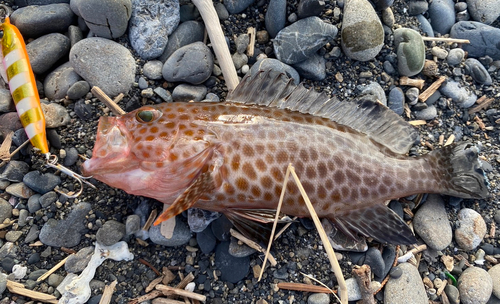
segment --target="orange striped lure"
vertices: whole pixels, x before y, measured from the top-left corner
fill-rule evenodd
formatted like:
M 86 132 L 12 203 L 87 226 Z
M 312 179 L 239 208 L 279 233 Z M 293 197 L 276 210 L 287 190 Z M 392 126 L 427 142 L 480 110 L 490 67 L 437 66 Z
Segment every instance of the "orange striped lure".
M 21 122 L 33 146 L 37 148 L 49 159 L 50 155 L 47 142 L 45 124 L 45 118 L 42 110 L 34 76 L 26 49 L 24 40 L 18 29 L 10 23 L 9 17 L 6 17 L 4 22 L 0 25 L 0 29 L 3 30 L 3 37 L 1 41 L 1 52 L 3 65 L 1 71 L 2 76 L 8 84 Z
M 47 166 L 58 170 L 77 180 L 80 184 L 80 190 L 75 193 L 64 193 L 56 189 L 56 191 L 70 198 L 78 197 L 83 192 L 83 182 L 95 188 L 92 184 L 85 180 L 86 178 L 57 163 L 58 158 L 49 152 L 46 134 L 46 127 L 45 118 L 42 110 L 34 76 L 29 60 L 24 40 L 17 27 L 10 23 L 10 19 L 8 15 L 0 26 L 0 28 L 3 32 L 3 36 L 1 40 L 1 49 L 2 65 L 0 69 L 0 73 L 3 78 L 9 85 L 10 91 L 13 99 L 21 122 L 32 145 L 41 151 L 45 156 L 47 160 Z

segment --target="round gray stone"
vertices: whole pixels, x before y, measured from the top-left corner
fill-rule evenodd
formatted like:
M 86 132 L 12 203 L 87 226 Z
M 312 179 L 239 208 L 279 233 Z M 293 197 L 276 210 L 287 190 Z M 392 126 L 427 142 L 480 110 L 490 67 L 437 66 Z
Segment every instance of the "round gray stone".
M 484 269 L 476 267 L 469 267 L 461 274 L 458 280 L 458 289 L 460 293 L 460 297 L 461 303 L 466 304 L 486 304 L 491 296 L 493 288 L 493 282 L 491 276 Z
M 5 190 L 5 192 L 19 198 L 22 198 L 27 199 L 34 194 L 35 194 L 34 191 L 27 186 L 22 182 L 18 183 L 14 183 L 9 185 Z
M 0 180 L 6 180 L 12 182 L 21 182 L 25 174 L 29 172 L 29 166 L 26 162 L 21 161 L 12 160 L 8 162 L 3 171 L 0 175 Z
M 172 54 L 164 64 L 162 72 L 164 79 L 171 82 L 187 82 L 193 84 L 200 84 L 209 78 L 212 73 L 213 67 L 213 56 L 209 48 L 203 42 L 196 42 L 180 48 Z
M 442 94 L 450 98 L 455 102 L 462 108 L 468 108 L 472 106 L 476 102 L 477 98 L 475 93 L 463 86 L 457 82 L 452 80 L 448 80 L 439 90 Z
M 69 4 L 65 3 L 60 3 L 58 4 L 54 4 L 35 6 L 29 6 L 17 9 L 11 14 L 11 22 L 19 29 L 23 36 L 32 37 L 38 37 L 46 34 L 58 32 L 65 32 L 73 21 L 74 15 L 70 8 Z
M 465 53 L 463 49 L 459 48 L 455 48 L 450 50 L 447 57 L 447 61 L 449 65 L 454 66 L 460 64 L 464 57 L 465 57 Z
M 100 244 L 106 246 L 110 246 L 115 244 L 121 240 L 125 236 L 126 230 L 125 224 L 123 224 L 114 220 L 110 220 L 105 222 L 103 226 L 97 231 L 96 236 L 96 241 Z
M 177 27 L 180 21 L 179 0 L 166 0 L 162 1 L 152 0 L 132 0 L 132 12 L 129 24 L 129 39 L 133 48 L 141 58 L 147 60 L 159 57 L 163 53 L 168 41 L 168 37 Z
M 413 76 L 419 73 L 423 69 L 425 61 L 425 46 L 421 35 L 415 30 L 405 28 L 401 28 L 394 31 L 394 41 L 398 57 L 398 70 L 400 75 L 409 76 Z
M 86 81 L 82 80 L 76 82 L 69 87 L 67 91 L 67 95 L 68 99 L 76 100 L 84 97 L 90 90 L 91 89 L 89 83 Z
M 369 1 L 365 0 L 350 0 L 345 3 L 344 10 L 341 33 L 341 45 L 344 52 L 349 58 L 361 61 L 367 61 L 373 59 L 379 53 L 383 46 L 384 42 L 384 31 L 381 23 L 375 11 Z
M 279 32 L 273 42 L 274 53 L 279 61 L 288 64 L 294 64 L 308 59 L 327 43 L 334 40 L 337 35 L 338 31 L 336 26 L 323 22 L 319 17 L 307 17 L 309 18 L 302 19 L 286 27 Z
M 163 236 L 160 231 L 161 225 L 152 225 L 149 231 L 149 236 L 152 242 L 159 245 L 170 247 L 179 246 L 188 243 L 191 237 L 191 232 L 188 227 L 186 223 L 176 218 L 176 222 L 172 237 L 168 239 Z
M 185 21 L 179 25 L 175 31 L 169 36 L 168 42 L 163 53 L 158 60 L 165 62 L 175 51 L 184 46 L 197 42 L 202 42 L 204 35 L 204 27 L 203 23 L 195 21 Z
M 224 5 L 226 6 L 227 10 L 230 14 L 237 14 L 243 11 L 244 10 L 253 3 L 254 3 L 255 0 L 224 0 Z
M 430 23 L 427 18 L 426 18 L 422 15 L 417 15 L 416 17 L 420 24 L 419 26 L 422 31 L 429 37 L 434 37 L 434 32 Z
M 402 270 L 402 274 L 399 278 L 390 277 L 385 287 L 384 294 L 384 304 L 399 304 L 403 303 L 422 304 L 427 304 L 428 300 L 424 285 L 416 267 L 408 263 L 403 263 L 397 266 Z
M 322 80 L 326 78 L 326 61 L 324 57 L 317 54 L 313 54 L 310 58 L 298 63 L 294 64 L 293 66 L 299 74 L 304 78 L 312 80 Z
M 15 111 L 15 107 L 13 101 L 12 103 L 12 98 L 11 94 L 9 90 L 4 88 L 0 88 L 0 113 L 5 112 L 11 112 Z
M 47 75 L 44 81 L 44 90 L 45 94 L 48 99 L 53 100 L 61 99 L 65 98 L 70 87 L 80 80 L 81 78 L 74 70 L 72 66 L 68 61 Z
M 70 62 L 76 72 L 92 86 L 99 86 L 109 97 L 114 97 L 121 93 L 126 93 L 130 90 L 135 79 L 136 65 L 135 60 L 129 50 L 117 43 L 107 39 L 97 38 L 88 38 L 80 41 L 70 50 Z
M 10 218 L 12 215 L 12 206 L 5 200 L 0 198 L 0 223 L 3 223 L 5 219 Z
M 443 199 L 440 195 L 430 194 L 428 197 L 426 202 L 419 208 L 414 217 L 413 222 L 415 231 L 424 241 L 428 246 L 436 250 L 444 250 L 452 241 L 452 229 L 446 211 Z
M 269 2 L 267 11 L 265 17 L 265 26 L 271 38 L 275 38 L 279 31 L 281 31 L 285 27 L 286 19 L 286 0 L 270 0 Z
M 324 293 L 312 293 L 308 298 L 307 303 L 310 304 L 326 304 L 330 303 L 330 297 L 328 294 Z
M 416 118 L 422 120 L 431 120 L 437 117 L 437 108 L 433 105 L 429 105 L 428 107 L 421 110 L 417 111 L 414 112 Z
M 435 0 L 430 3 L 428 12 L 430 17 L 430 22 L 434 31 L 443 35 L 449 33 L 451 28 L 455 23 L 455 15 L 454 0 Z
M 476 248 L 482 241 L 487 231 L 486 223 L 480 214 L 474 210 L 469 208 L 461 209 L 458 215 L 457 227 L 455 231 L 455 239 L 458 244 L 462 249 L 467 250 L 472 250 Z
M 472 76 L 472 77 L 477 83 L 487 85 L 491 85 L 492 83 L 492 79 L 490 75 L 486 69 L 481 63 L 479 60 L 472 58 L 468 58 L 465 62 L 465 69 L 466 73 Z
M 176 86 L 173 91 L 172 94 L 172 99 L 175 101 L 181 101 L 185 102 L 194 101 L 200 101 L 204 99 L 207 93 L 207 89 L 206 87 L 202 85 L 196 86 L 184 84 L 179 84 L 181 85 Z
M 41 74 L 49 70 L 55 62 L 56 62 L 64 56 L 66 56 L 70 49 L 70 42 L 69 38 L 62 34 L 58 33 L 54 33 L 46 35 L 40 37 L 25 46 L 29 56 L 32 69 L 35 74 Z
M 145 63 L 143 67 L 143 74 L 148 78 L 154 80 L 162 79 L 162 74 L 163 62 L 159 60 L 153 60 Z
M 86 267 L 92 256 L 94 252 L 94 248 L 93 246 L 89 246 L 81 249 L 75 254 L 68 257 L 68 259 L 65 264 L 65 269 L 67 272 L 74 273 L 78 273 L 84 270 Z
M 450 38 L 468 39 L 471 43 L 462 45 L 462 49 L 467 52 L 469 57 L 476 58 L 482 57 L 487 55 L 496 60 L 500 60 L 500 49 L 497 44 L 500 40 L 500 29 L 474 21 L 461 21 L 452 26 L 450 33 Z
M 395 87 L 389 92 L 387 104 L 389 108 L 399 115 L 402 115 L 404 111 L 404 105 L 405 95 L 402 89 L 398 87 Z
M 497 297 L 498 298 L 500 298 L 500 264 L 497 264 L 488 270 L 488 274 L 489 274 L 492 280 L 493 284 L 493 295 Z
M 82 17 L 88 27 L 95 35 L 109 39 L 121 37 L 127 31 L 128 22 L 131 16 L 132 8 L 131 0 L 83 0 L 78 1 L 72 1 L 71 7 L 76 14 Z
M 42 173 L 39 171 L 31 171 L 24 176 L 23 181 L 26 185 L 35 191 L 41 194 L 44 194 L 52 190 L 61 183 L 60 177 L 55 175 L 51 173 Z
M 473 20 L 486 24 L 490 24 L 494 22 L 500 15 L 500 0 L 467 0 L 467 5 L 468 11 Z

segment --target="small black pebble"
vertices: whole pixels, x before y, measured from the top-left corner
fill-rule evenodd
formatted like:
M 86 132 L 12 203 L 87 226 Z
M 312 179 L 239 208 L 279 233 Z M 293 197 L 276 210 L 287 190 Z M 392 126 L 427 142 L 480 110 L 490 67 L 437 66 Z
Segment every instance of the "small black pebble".
M 396 266 L 395 268 L 394 266 L 390 272 L 391 279 L 392 278 L 396 279 L 400 277 L 403 273 L 401 269 L 401 268 Z

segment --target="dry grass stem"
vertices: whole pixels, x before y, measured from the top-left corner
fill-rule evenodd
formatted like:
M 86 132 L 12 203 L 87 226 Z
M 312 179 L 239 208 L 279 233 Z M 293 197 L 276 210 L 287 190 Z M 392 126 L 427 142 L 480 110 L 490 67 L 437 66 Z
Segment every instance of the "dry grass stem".
M 268 257 L 270 253 L 270 249 L 273 241 L 273 237 L 275 233 L 281 209 L 284 196 L 286 190 L 286 186 L 288 182 L 289 176 L 290 174 L 291 164 L 288 165 L 285 176 L 282 189 L 280 196 L 273 225 L 265 255 L 262 267 L 259 276 L 258 281 L 259 283 L 261 279 L 265 268 Z
M 67 260 L 71 255 L 65 258 L 58 263 L 48 271 L 41 276 L 37 279 L 37 282 L 40 282 L 44 280 L 50 276 L 53 273 L 57 270 L 64 265 Z
M 254 49 L 256 37 L 256 29 L 253 27 L 249 27 L 247 31 L 247 35 L 248 34 L 250 39 L 249 44 L 246 51 L 247 51 L 247 56 L 249 57 L 253 57 L 254 53 Z
M 425 125 L 426 123 L 426 121 L 424 120 L 411 120 L 413 121 L 409 121 L 409 124 L 414 125 L 412 126 Z
M 294 167 L 289 163 L 289 170 L 293 177 L 296 183 L 303 198 L 321 239 L 325 248 L 328 257 L 332 267 L 332 270 L 334 273 L 339 285 L 339 292 L 342 304 L 348 304 L 348 297 L 346 284 L 341 269 L 330 242 L 312 205 L 301 183 L 299 178 L 295 172 Z
M 234 229 L 230 229 L 230 231 L 231 235 L 244 243 L 250 247 L 262 253 L 266 252 L 259 244 L 247 238 L 235 230 Z M 267 257 L 272 266 L 278 265 L 274 257 L 270 254 Z
M 120 116 L 126 114 L 126 112 L 119 107 L 111 98 L 98 87 L 97 86 L 93 86 L 91 90 L 94 96 L 95 96 L 109 108 L 115 115 Z
M 448 38 L 438 37 L 427 37 L 423 36 L 422 39 L 425 41 L 434 41 L 438 42 L 457 43 L 462 43 L 469 44 L 470 42 L 469 40 L 465 39 Z
M 447 78 L 445 76 L 441 76 L 433 83 L 423 92 L 418 96 L 419 101 L 424 102 L 437 91 L 442 84 Z
M 25 288 L 23 284 L 8 280 L 6 285 L 9 291 L 9 292 L 30 298 L 39 301 L 46 303 L 52 303 L 57 304 L 58 302 L 57 298 L 51 295 L 31 290 Z
M 212 0 L 192 0 L 193 3 L 199 11 L 205 24 L 206 29 L 211 41 L 214 52 L 217 58 L 225 80 L 228 91 L 233 91 L 239 82 L 235 67 L 224 37 L 224 34 L 220 25 L 218 16 L 216 12 Z
M 99 302 L 99 304 L 109 304 L 111 301 L 114 290 L 117 284 L 117 280 L 115 280 L 110 284 L 105 286 L 101 299 Z
M 164 295 L 174 295 L 186 297 L 191 299 L 195 299 L 204 302 L 206 301 L 206 296 L 192 292 L 184 290 L 185 289 L 176 288 L 160 284 L 159 284 L 154 287 L 158 290 L 162 291 Z
M 422 79 L 412 79 L 405 76 L 401 77 L 400 77 L 399 81 L 400 85 L 403 85 L 416 87 L 422 90 L 423 87 L 425 83 L 426 82 Z
M 322 282 L 310 275 L 306 274 L 302 272 L 301 273 L 301 274 L 323 286 L 323 287 L 328 289 L 331 294 L 333 294 L 338 301 L 341 302 L 341 298 L 340 300 L 336 293 L 336 292 L 331 289 L 326 285 Z
M 332 291 L 331 289 L 321 286 L 307 284 L 301 283 L 285 282 L 281 282 L 277 284 L 277 288 L 289 290 L 306 292 L 321 293 L 331 293 Z

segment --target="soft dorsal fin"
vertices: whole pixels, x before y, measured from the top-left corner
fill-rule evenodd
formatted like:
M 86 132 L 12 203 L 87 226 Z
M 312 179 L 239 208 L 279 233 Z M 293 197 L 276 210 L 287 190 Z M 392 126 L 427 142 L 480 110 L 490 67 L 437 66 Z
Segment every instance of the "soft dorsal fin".
M 326 94 L 307 89 L 301 84 L 297 86 L 286 75 L 270 70 L 265 70 L 252 75 L 247 74 L 236 88 L 228 96 L 226 102 L 242 103 L 252 105 L 260 105 L 287 109 L 330 119 L 364 134 L 398 154 L 406 154 L 418 138 L 418 134 L 415 129 L 390 109 L 379 103 L 362 96 L 350 102 L 341 101 L 336 98 L 329 98 Z

